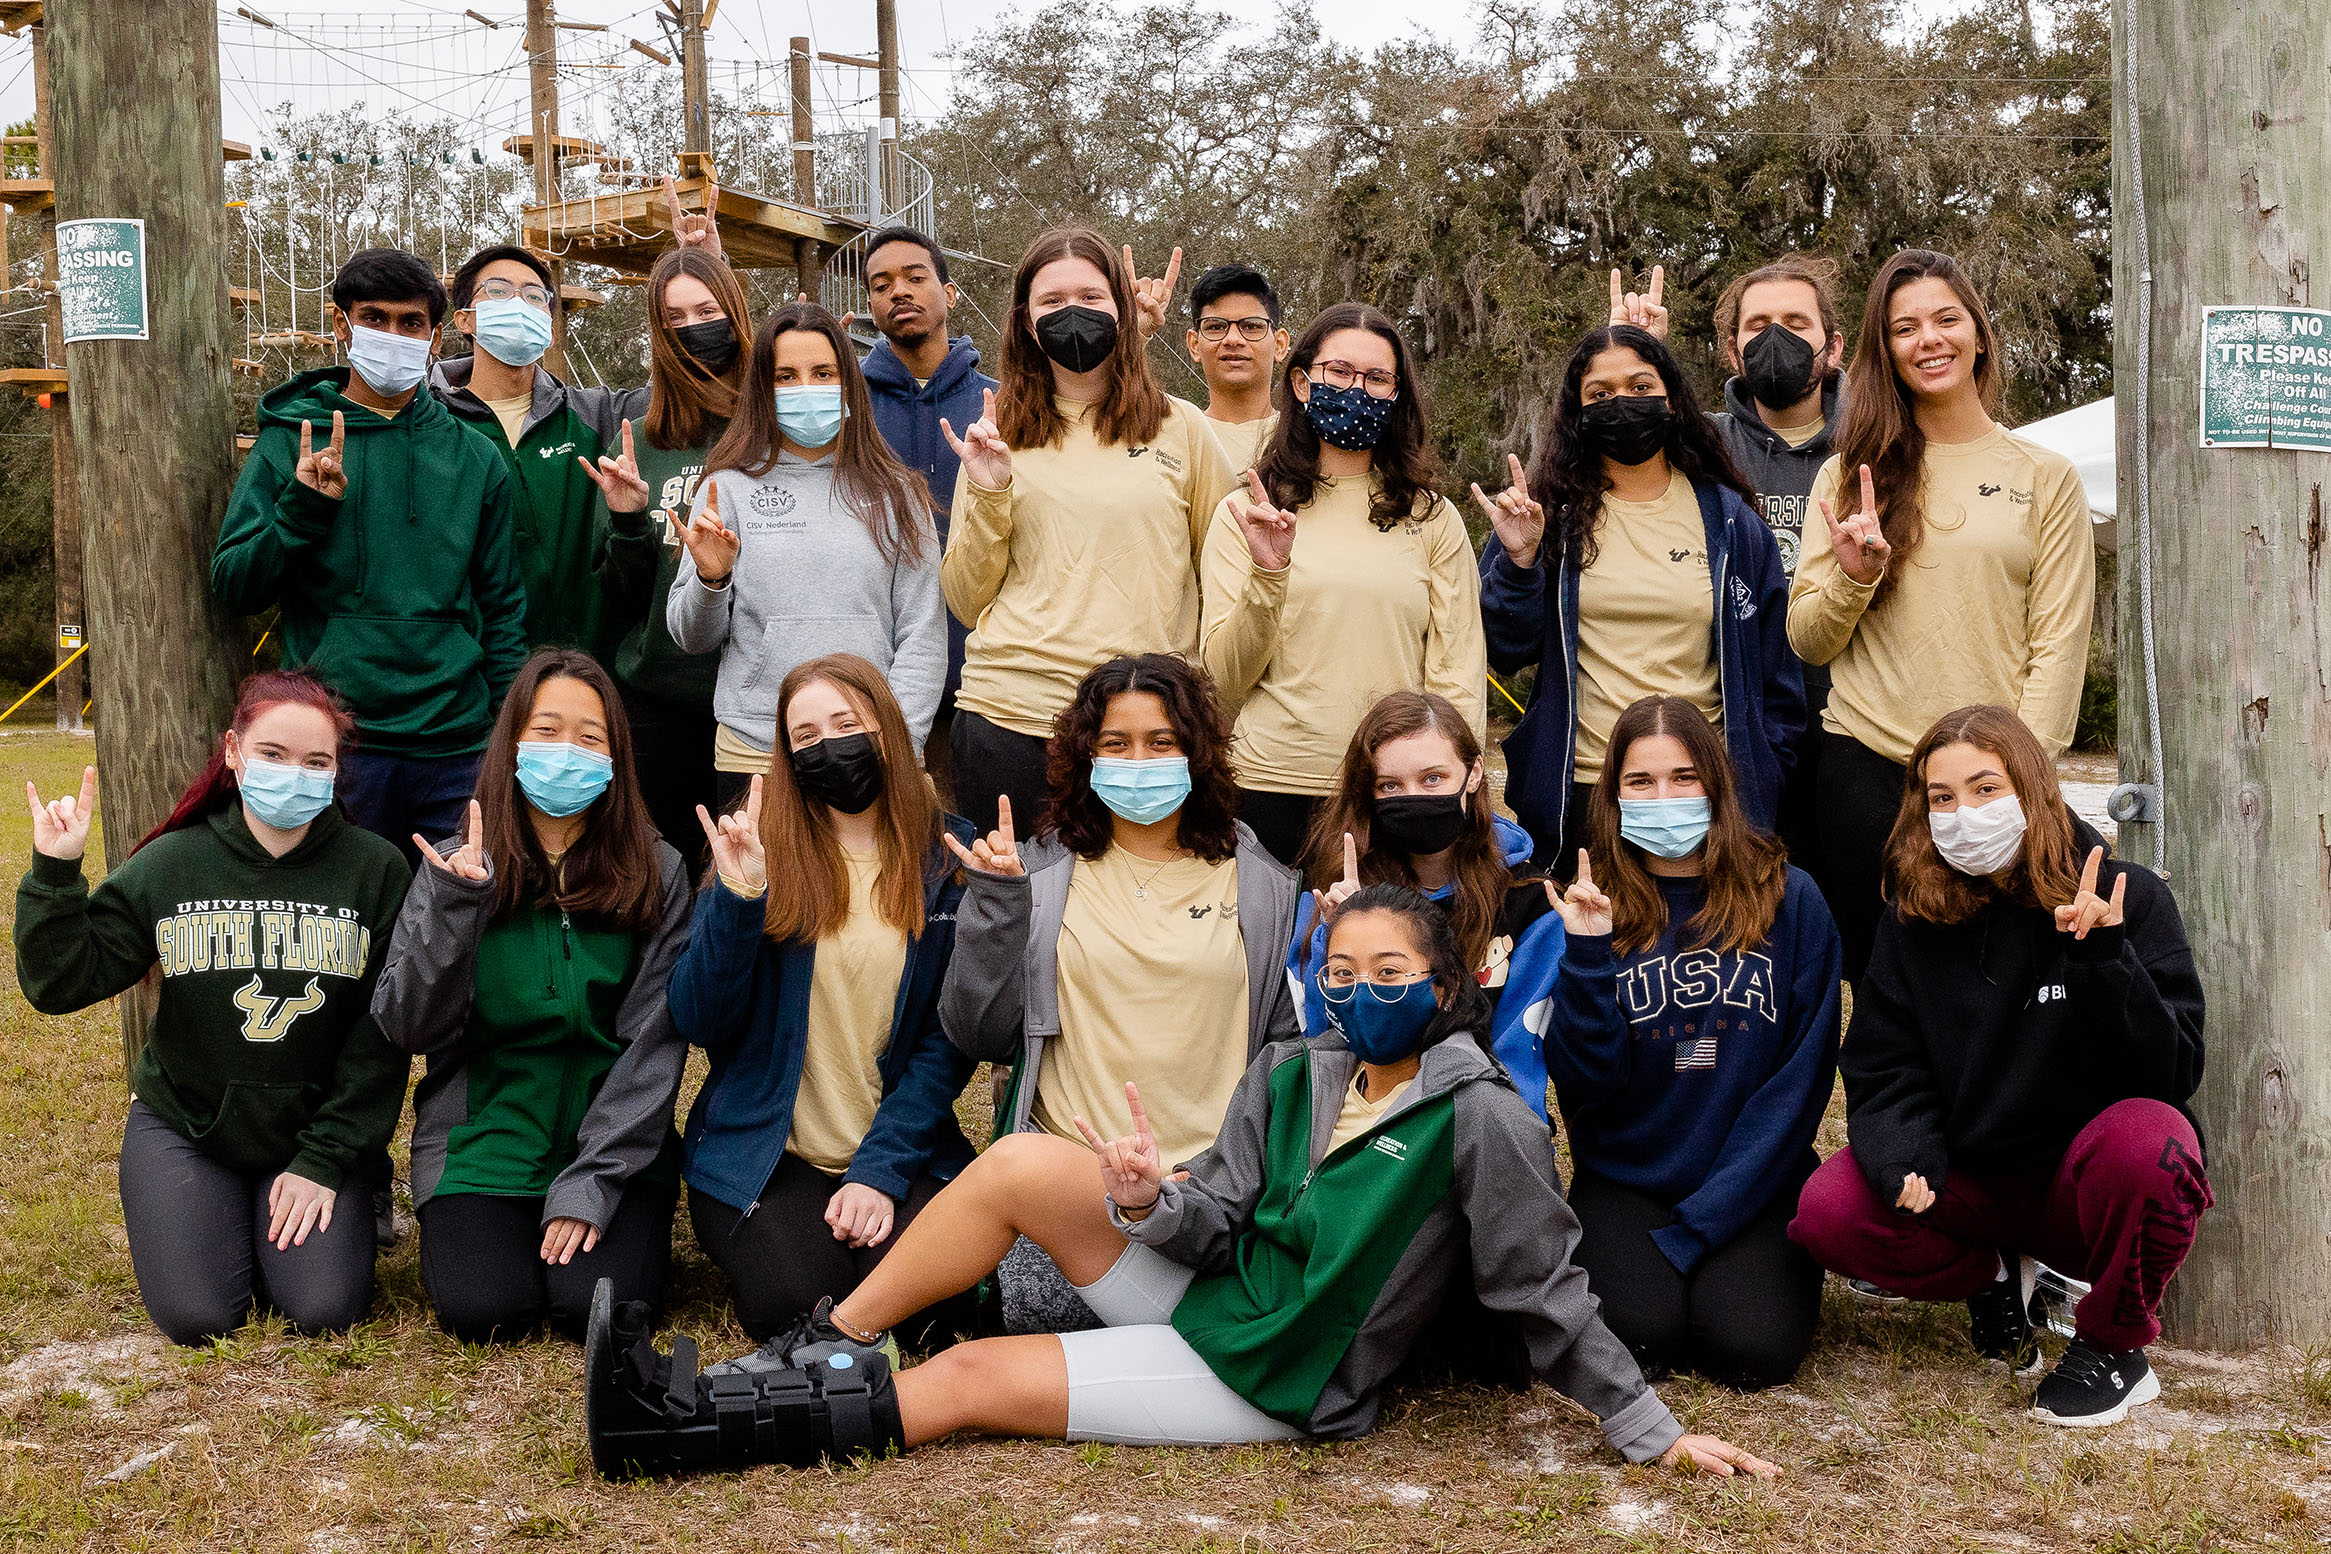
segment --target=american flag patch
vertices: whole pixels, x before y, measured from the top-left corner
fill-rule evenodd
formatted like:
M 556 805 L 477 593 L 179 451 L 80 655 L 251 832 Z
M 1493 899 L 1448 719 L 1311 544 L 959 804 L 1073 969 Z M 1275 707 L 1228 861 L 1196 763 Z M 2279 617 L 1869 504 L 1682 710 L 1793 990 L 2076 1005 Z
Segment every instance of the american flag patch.
M 1710 1035 L 1679 1042 L 1675 1048 L 1674 1069 L 1678 1072 L 1694 1069 L 1711 1069 L 1716 1066 L 1717 1037 Z

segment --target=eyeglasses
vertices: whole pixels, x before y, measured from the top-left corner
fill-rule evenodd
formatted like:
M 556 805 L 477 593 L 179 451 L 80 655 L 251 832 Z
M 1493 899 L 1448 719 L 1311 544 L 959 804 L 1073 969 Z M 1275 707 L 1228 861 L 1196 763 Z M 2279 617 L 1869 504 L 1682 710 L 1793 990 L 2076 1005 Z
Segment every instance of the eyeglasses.
M 1398 394 L 1398 375 L 1392 371 L 1376 369 L 1363 372 L 1351 364 L 1339 361 L 1327 361 L 1314 364 L 1306 373 L 1314 383 L 1341 390 L 1347 390 L 1360 383 L 1369 397 L 1385 400 L 1395 399 Z
M 534 307 L 547 310 L 550 304 L 550 293 L 543 285 L 529 283 L 522 288 L 505 279 L 497 277 L 479 282 L 475 289 L 475 297 L 481 300 L 509 300 L 515 297 Z
M 1379 968 L 1374 977 L 1363 984 L 1359 971 L 1347 965 L 1335 965 L 1323 970 L 1319 977 L 1324 996 L 1341 993 L 1342 997 L 1330 997 L 1330 1002 L 1347 1003 L 1359 986 L 1366 985 L 1374 997 L 1385 1003 L 1395 1003 L 1407 987 L 1429 979 L 1429 973 L 1407 974 L 1390 967 Z
M 1234 320 L 1216 316 L 1206 316 L 1197 321 L 1196 329 L 1201 338 L 1209 342 L 1221 342 L 1235 328 L 1243 340 L 1258 344 L 1269 336 L 1274 327 L 1267 316 L 1254 316 Z

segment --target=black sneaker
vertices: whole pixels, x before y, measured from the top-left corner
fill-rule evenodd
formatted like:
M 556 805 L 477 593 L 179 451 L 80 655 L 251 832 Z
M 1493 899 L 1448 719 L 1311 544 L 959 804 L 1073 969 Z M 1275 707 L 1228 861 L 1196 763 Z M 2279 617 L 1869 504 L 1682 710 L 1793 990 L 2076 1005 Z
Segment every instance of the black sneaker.
M 1971 1341 L 1981 1357 L 2006 1364 L 2015 1375 L 2028 1375 L 2042 1363 L 2027 1306 L 2028 1293 L 2022 1278 L 2011 1276 L 1995 1280 L 1967 1299 Z
M 862 1343 L 845 1335 L 829 1319 L 835 1302 L 830 1296 L 821 1299 L 813 1310 L 797 1320 L 791 1328 L 765 1343 L 753 1353 L 703 1370 L 707 1376 L 804 1369 L 842 1355 L 859 1365 L 879 1361 L 887 1372 L 895 1374 L 901 1362 L 894 1336 L 884 1331 L 873 1344 Z
M 2151 1370 L 2144 1350 L 2106 1351 L 2076 1336 L 2052 1371 L 2040 1382 L 2031 1413 L 2036 1419 L 2056 1425 L 2080 1428 L 2096 1428 L 2118 1424 L 2133 1407 L 2156 1400 L 2160 1390 L 2158 1378 Z

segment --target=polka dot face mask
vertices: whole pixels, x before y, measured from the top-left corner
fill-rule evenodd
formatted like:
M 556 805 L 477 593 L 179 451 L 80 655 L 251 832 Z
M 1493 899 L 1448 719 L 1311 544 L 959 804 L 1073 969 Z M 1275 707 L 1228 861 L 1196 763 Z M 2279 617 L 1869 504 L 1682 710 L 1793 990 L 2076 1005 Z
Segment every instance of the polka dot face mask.
M 1328 444 L 1350 451 L 1371 450 L 1383 435 L 1395 400 L 1371 397 L 1359 382 L 1342 389 L 1314 381 L 1305 404 L 1306 415 L 1316 433 Z

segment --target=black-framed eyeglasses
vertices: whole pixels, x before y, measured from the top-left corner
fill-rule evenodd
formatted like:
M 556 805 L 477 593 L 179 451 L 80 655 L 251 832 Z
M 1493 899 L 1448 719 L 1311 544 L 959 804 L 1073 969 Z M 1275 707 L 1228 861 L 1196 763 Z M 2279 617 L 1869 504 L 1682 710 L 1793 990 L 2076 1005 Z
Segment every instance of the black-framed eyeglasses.
M 1267 316 L 1254 316 L 1234 320 L 1217 316 L 1208 316 L 1200 318 L 1195 327 L 1201 338 L 1211 343 L 1223 341 L 1234 328 L 1244 341 L 1258 343 L 1268 338 L 1274 327 Z
M 530 283 L 520 287 L 504 278 L 496 277 L 479 282 L 474 291 L 478 300 L 501 300 L 520 299 L 532 306 L 547 310 L 550 304 L 550 293 L 543 285 Z
M 1362 385 L 1367 395 L 1375 399 L 1390 400 L 1398 397 L 1399 379 L 1395 372 L 1382 369 L 1361 370 L 1349 363 L 1338 361 L 1316 362 L 1306 373 L 1314 383 L 1341 390 L 1348 390 L 1356 384 Z

